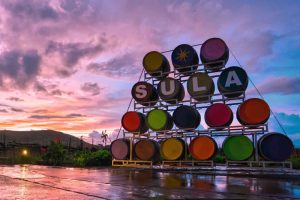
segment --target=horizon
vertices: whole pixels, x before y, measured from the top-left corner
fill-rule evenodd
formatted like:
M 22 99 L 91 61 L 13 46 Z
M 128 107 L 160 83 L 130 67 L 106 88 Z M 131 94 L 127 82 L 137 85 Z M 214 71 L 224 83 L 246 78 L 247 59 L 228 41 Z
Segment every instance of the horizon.
M 300 58 L 300 15 L 299 10 L 300 2 L 288 1 L 277 1 L 271 5 L 266 1 L 250 1 L 246 3 L 237 1 L 190 1 L 186 2 L 176 1 L 125 1 L 113 2 L 91 1 L 23 1 L 0 1 L 0 92 L 1 98 L 0 105 L 1 129 L 8 129 L 17 131 L 50 129 L 79 137 L 83 135 L 87 137 L 105 130 L 115 130 L 120 128 L 122 115 L 125 113 L 131 98 L 131 87 L 137 82 L 142 69 L 142 59 L 147 52 L 155 50 L 161 52 L 172 49 L 183 43 L 192 45 L 202 43 L 208 38 L 221 37 L 237 57 L 241 64 L 262 94 L 296 146 L 300 148 L 300 86 L 299 64 Z M 273 116 L 269 121 L 270 130 L 283 133 Z M 247 97 L 260 97 L 249 82 Z M 231 55 L 226 67 L 237 64 Z M 200 120 L 202 127 L 206 127 L 204 120 Z M 170 53 L 166 53 L 167 58 L 171 62 Z M 198 55 L 200 48 L 196 48 Z

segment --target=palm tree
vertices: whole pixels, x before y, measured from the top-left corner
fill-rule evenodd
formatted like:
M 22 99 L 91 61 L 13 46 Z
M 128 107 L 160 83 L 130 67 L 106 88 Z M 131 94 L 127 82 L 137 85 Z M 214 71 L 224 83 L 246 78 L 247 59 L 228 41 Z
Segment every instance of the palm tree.
M 105 130 L 101 132 L 101 135 L 102 141 L 106 147 L 107 140 L 109 139 L 111 141 L 109 137 L 108 139 L 108 135 L 106 130 Z

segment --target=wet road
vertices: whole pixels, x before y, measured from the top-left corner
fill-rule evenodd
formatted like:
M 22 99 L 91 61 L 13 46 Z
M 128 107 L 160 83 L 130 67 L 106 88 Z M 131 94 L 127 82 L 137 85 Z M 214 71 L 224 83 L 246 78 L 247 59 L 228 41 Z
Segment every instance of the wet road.
M 300 181 L 294 179 L 258 178 L 227 176 L 218 176 L 193 174 L 189 173 L 175 172 L 170 173 L 146 170 L 135 170 L 119 168 L 88 169 L 70 168 L 62 168 L 39 166 L 28 165 L 26 166 L 0 166 L 0 191 L 1 199 L 70 199 L 74 200 L 83 199 L 147 199 L 152 198 L 159 199 L 206 198 L 257 199 L 300 198 Z

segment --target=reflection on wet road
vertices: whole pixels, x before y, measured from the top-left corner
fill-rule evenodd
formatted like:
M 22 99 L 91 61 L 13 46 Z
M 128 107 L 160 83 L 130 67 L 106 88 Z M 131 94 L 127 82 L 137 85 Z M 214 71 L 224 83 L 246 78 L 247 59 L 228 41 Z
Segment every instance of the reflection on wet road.
M 223 176 L 203 175 L 187 173 L 175 172 L 170 173 L 147 170 L 138 170 L 118 168 L 89 169 L 69 168 L 65 168 L 38 166 L 0 166 L 0 189 L 1 199 L 100 199 L 141 199 L 155 197 L 159 197 L 168 199 L 172 198 L 176 199 L 189 198 L 243 198 L 259 199 L 282 198 L 295 198 L 300 197 L 300 181 L 291 179 L 259 178 L 227 176 Z

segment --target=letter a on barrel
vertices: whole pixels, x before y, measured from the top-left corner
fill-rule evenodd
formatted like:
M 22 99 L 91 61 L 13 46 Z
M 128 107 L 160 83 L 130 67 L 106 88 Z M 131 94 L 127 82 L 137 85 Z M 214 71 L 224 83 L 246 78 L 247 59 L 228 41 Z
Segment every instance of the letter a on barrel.
M 179 101 L 182 101 L 184 97 L 185 93 L 183 85 L 178 80 L 171 78 L 168 77 L 161 80 L 158 86 L 158 93 L 161 99 L 171 104 L 174 104 Z
M 149 83 L 143 81 L 135 84 L 132 88 L 131 93 L 133 98 L 139 103 L 145 106 L 152 106 L 156 104 L 158 99 L 158 95 L 157 91 L 155 87 Z
M 236 66 L 232 66 L 222 71 L 218 80 L 218 88 L 221 94 L 222 93 L 224 96 L 229 97 L 237 97 L 241 95 L 247 88 L 248 84 L 248 77 L 246 71 L 241 68 Z
M 189 74 L 197 69 L 199 64 L 199 59 L 197 53 L 193 47 L 187 44 L 181 44 L 174 49 L 171 56 L 173 65 L 176 70 L 181 73 L 185 74 Z

